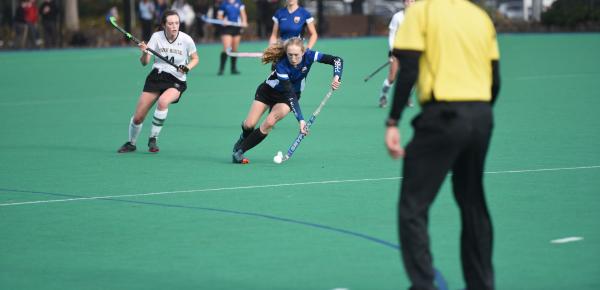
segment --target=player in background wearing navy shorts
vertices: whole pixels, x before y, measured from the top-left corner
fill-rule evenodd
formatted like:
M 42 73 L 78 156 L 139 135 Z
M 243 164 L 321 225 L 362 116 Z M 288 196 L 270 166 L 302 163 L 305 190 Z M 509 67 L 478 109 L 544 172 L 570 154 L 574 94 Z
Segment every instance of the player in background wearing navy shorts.
M 241 33 L 242 27 L 247 27 L 247 16 L 245 10 L 245 5 L 239 0 L 224 0 L 219 7 L 217 15 L 217 19 L 224 21 L 224 25 L 221 31 L 221 38 L 223 46 L 223 50 L 220 55 L 220 65 L 218 75 L 223 75 L 225 65 L 228 56 L 226 51 L 237 52 L 241 39 Z M 237 69 L 237 57 L 231 57 L 231 74 L 237 74 L 241 73 Z M 236 24 L 236 26 L 228 25 L 229 23 Z

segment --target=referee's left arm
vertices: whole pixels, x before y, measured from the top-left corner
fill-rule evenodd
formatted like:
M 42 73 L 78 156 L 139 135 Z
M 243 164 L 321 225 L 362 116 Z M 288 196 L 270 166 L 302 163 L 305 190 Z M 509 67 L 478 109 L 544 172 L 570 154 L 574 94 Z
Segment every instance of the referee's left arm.
M 491 103 L 494 104 L 497 100 L 500 88 L 500 83 L 499 64 L 499 60 L 492 60 L 492 83 L 491 90 L 492 96 Z
M 397 126 L 399 120 L 410 96 L 410 94 L 419 74 L 419 60 L 421 53 L 420 51 L 408 50 L 403 50 L 393 49 L 393 55 L 399 60 L 400 66 L 400 70 L 397 76 L 395 89 L 391 108 L 388 119 L 386 123 L 387 126 Z

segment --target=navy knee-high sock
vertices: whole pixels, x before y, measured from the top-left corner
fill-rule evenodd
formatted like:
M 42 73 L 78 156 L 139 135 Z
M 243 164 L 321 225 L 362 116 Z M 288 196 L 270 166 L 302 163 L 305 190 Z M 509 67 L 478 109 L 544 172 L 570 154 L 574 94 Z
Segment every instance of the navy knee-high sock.
M 220 59 L 220 64 L 219 71 L 223 71 L 228 57 L 226 53 L 227 52 L 221 52 Z
M 243 122 L 241 126 L 242 130 L 242 139 L 244 139 L 248 137 L 254 130 L 254 128 L 247 128 L 243 125 L 245 124 Z
M 263 134 L 260 130 L 260 128 L 257 128 L 251 132 L 247 138 L 245 138 L 241 145 L 241 149 L 244 153 L 245 152 L 251 149 L 257 145 L 261 142 L 266 138 L 267 134 Z
M 237 71 L 237 57 L 231 57 L 231 71 Z

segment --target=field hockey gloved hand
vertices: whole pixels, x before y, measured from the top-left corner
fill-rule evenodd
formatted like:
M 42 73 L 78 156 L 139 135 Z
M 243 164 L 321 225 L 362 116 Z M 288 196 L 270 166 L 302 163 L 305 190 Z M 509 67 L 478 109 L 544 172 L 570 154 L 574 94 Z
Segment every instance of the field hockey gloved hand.
M 183 65 L 179 65 L 178 67 L 180 71 L 184 72 L 182 73 L 186 73 L 190 70 L 189 69 L 187 66 Z

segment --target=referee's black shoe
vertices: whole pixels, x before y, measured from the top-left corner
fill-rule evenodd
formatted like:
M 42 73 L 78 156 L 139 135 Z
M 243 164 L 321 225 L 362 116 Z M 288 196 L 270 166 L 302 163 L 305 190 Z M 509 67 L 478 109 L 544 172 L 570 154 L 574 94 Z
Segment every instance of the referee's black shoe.
M 131 143 L 129 141 L 125 143 L 125 144 L 121 146 L 117 152 L 120 153 L 125 153 L 132 152 L 136 150 L 136 146 Z
M 155 137 L 150 137 L 148 142 L 149 152 L 150 152 L 154 153 L 159 152 L 159 148 L 157 144 L 157 138 Z

